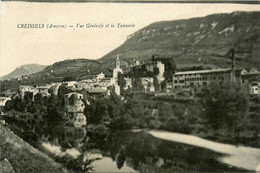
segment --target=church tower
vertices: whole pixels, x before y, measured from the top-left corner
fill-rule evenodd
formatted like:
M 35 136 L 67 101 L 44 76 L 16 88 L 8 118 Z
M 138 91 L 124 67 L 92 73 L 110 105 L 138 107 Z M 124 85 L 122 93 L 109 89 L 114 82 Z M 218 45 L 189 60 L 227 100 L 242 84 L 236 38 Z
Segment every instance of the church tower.
M 120 68 L 120 60 L 118 55 L 117 54 L 116 64 L 116 68 Z
M 118 55 L 117 54 L 116 65 L 116 66 L 113 71 L 113 79 L 117 79 L 116 80 L 118 79 L 118 74 L 119 72 L 123 74 L 123 71 L 120 67 L 120 60 Z

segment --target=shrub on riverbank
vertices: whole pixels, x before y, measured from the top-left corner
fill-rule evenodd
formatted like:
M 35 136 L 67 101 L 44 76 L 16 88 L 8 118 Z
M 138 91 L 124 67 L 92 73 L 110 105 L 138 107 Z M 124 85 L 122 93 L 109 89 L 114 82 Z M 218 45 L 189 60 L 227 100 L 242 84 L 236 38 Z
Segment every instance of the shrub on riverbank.
M 167 130 L 169 131 L 185 133 L 190 133 L 192 129 L 189 125 L 195 121 L 200 121 L 202 117 L 198 117 L 202 114 L 201 111 L 201 105 L 189 101 L 186 103 L 171 100 L 170 102 L 163 101 L 153 100 L 153 96 L 142 93 L 138 93 L 132 96 L 132 98 L 128 98 L 126 102 L 122 104 L 121 110 L 122 114 L 116 117 L 111 117 L 111 121 L 110 128 L 115 129 L 125 129 L 146 128 Z

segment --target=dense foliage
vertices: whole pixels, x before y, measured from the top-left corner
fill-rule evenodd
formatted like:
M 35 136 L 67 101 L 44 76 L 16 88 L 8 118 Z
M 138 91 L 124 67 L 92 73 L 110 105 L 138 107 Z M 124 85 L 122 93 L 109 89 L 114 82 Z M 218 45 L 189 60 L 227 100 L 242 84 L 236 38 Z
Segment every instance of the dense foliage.
M 164 57 L 162 56 L 154 55 L 153 54 L 152 61 L 160 61 L 165 65 L 165 69 L 164 76 L 166 79 L 167 80 L 172 80 L 172 74 L 174 74 L 176 70 L 176 66 L 173 55 L 172 57 L 164 56 Z
M 217 87 L 213 86 L 204 90 L 203 97 L 203 106 L 204 104 L 206 118 L 211 125 L 214 129 L 226 127 L 236 131 L 237 134 L 245 125 L 247 117 L 248 105 L 248 99 L 246 95 L 241 91 L 241 89 L 235 86 L 230 85 L 226 85 L 226 86 Z
M 127 73 L 124 75 L 132 78 L 148 77 L 153 77 L 158 75 L 159 73 L 159 69 L 156 67 L 153 68 L 153 71 L 148 71 L 146 68 L 146 64 L 142 64 L 142 65 L 134 67 L 132 67 L 132 69 Z
M 0 79 L 0 91 L 3 92 L 7 90 L 11 90 L 16 91 L 18 90 L 19 86 L 21 83 L 21 82 L 17 80 L 19 79 L 10 79 L 12 80 L 7 80 L 1 81 Z
M 245 93 L 241 87 L 234 85 L 225 85 L 217 87 L 216 86 L 212 86 L 203 90 L 201 99 L 204 110 L 204 118 L 207 123 L 208 131 L 212 130 L 216 133 L 221 134 L 224 139 L 225 137 L 227 141 L 234 143 L 243 143 L 249 144 L 255 146 L 259 146 L 257 134 L 259 134 L 260 130 L 259 125 L 260 119 L 257 115 L 258 109 L 253 109 L 260 106 L 254 100 L 249 99 L 249 95 Z

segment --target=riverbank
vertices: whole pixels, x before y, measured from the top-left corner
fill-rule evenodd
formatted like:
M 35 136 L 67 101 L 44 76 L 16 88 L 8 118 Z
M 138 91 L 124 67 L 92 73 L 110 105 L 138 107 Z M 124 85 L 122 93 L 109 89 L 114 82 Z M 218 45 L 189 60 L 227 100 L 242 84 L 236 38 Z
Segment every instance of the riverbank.
M 197 137 L 195 136 L 170 132 L 155 130 L 145 130 L 146 132 L 154 137 L 165 140 L 175 142 L 186 144 L 194 146 L 203 148 L 220 153 L 225 154 L 226 154 L 226 156 L 218 158 L 219 161 L 226 164 L 240 168 L 241 168 L 252 171 L 260 171 L 260 148 L 255 148 L 238 146 L 238 147 L 234 145 L 226 144 L 215 142 Z M 140 130 L 136 130 L 135 132 L 142 131 Z
M 52 159 L 43 153 L 34 148 L 12 132 L 11 131 L 0 124 L 0 149 L 1 153 L 0 157 L 2 161 L 5 157 L 11 164 L 15 172 L 33 172 L 37 173 L 40 172 L 59 173 L 68 172 L 61 164 L 57 163 Z

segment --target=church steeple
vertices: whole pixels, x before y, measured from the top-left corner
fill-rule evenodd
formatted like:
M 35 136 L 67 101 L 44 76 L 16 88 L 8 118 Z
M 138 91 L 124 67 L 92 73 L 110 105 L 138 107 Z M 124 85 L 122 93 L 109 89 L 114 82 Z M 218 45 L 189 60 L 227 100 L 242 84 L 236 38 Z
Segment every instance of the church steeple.
M 117 54 L 116 65 L 116 66 L 113 71 L 113 79 L 117 79 L 118 78 L 118 74 L 119 72 L 123 74 L 123 71 L 120 67 L 120 60 L 118 55 Z
M 120 65 L 120 60 L 118 54 L 117 56 L 116 63 L 116 67 L 118 67 L 119 69 Z

